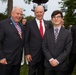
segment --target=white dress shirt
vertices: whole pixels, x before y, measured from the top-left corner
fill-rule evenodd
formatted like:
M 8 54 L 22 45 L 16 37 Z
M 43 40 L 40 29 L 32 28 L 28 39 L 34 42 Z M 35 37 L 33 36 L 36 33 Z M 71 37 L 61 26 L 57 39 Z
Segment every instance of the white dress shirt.
M 37 18 L 35 19 L 38 27 L 40 30 L 40 20 L 38 20 Z M 42 23 L 43 31 L 43 36 L 45 32 L 45 30 L 44 21 L 42 19 Z

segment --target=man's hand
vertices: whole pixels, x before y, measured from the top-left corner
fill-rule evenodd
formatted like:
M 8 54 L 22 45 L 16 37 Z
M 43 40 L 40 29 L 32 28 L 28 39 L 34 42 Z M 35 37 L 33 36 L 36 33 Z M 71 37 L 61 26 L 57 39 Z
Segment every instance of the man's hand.
M 3 59 L 2 60 L 1 58 L 0 63 L 5 65 L 6 64 L 7 64 L 6 58 Z
M 29 62 L 33 61 L 32 60 L 32 56 L 30 55 L 26 55 L 26 60 Z
M 55 67 L 59 64 L 56 59 L 54 59 L 50 61 L 50 64 L 54 67 Z

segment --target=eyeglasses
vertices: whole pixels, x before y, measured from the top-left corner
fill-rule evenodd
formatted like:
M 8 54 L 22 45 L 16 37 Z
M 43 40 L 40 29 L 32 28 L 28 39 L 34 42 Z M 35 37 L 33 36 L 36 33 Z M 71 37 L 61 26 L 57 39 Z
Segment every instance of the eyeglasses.
M 58 18 L 58 19 L 62 17 L 60 16 L 55 16 L 52 18 Z
M 25 22 L 27 21 L 23 21 L 21 22 Z

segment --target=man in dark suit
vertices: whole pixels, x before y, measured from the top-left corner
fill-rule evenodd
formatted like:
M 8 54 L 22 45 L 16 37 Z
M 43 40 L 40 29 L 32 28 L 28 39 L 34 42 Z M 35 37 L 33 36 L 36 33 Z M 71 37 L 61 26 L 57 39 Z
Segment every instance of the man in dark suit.
M 74 69 L 76 62 L 76 25 L 72 27 L 71 26 L 71 30 L 73 41 L 73 42 L 70 55 L 69 60 L 70 60 L 68 68 L 68 75 L 71 75 Z
M 0 52 L 0 75 L 19 75 L 20 73 L 20 69 L 22 55 L 23 45 L 24 34 L 23 36 L 24 33 L 23 30 L 24 32 L 23 28 L 20 23 L 19 23 L 22 18 L 23 11 L 22 10 L 20 7 L 14 7 L 11 13 L 11 17 L 7 19 L 0 22 L 0 49 L 1 47 Z
M 25 39 L 25 48 L 26 60 L 28 61 L 29 65 L 29 75 L 44 75 L 44 56 L 42 50 L 42 46 L 43 36 L 46 30 L 50 28 L 50 25 L 47 21 L 43 20 L 44 10 L 44 8 L 40 5 L 36 7 L 34 11 L 35 15 L 35 18 L 32 20 L 26 22 L 25 35 L 26 36 Z M 42 29 L 40 27 L 41 25 L 40 21 L 42 21 Z M 41 29 L 41 30 L 43 34 L 40 34 L 40 29 Z
M 67 67 L 68 63 L 68 57 L 71 50 L 72 40 L 71 33 L 67 30 L 65 28 L 61 27 L 63 16 L 61 11 L 57 10 L 53 12 L 51 16 L 52 20 L 53 26 L 52 28 L 46 31 L 43 42 L 42 46 L 45 57 L 45 62 L 44 63 L 46 68 L 45 73 L 45 75 L 67 75 L 67 69 L 68 65 Z

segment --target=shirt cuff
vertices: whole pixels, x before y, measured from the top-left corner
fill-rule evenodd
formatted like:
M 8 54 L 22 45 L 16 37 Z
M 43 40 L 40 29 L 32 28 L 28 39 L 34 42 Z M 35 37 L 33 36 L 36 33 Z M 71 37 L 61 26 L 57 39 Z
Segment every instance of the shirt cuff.
M 58 64 L 59 64 L 59 61 L 56 59 L 55 59 Z
M 52 58 L 48 61 L 50 62 L 55 59 L 53 58 Z

